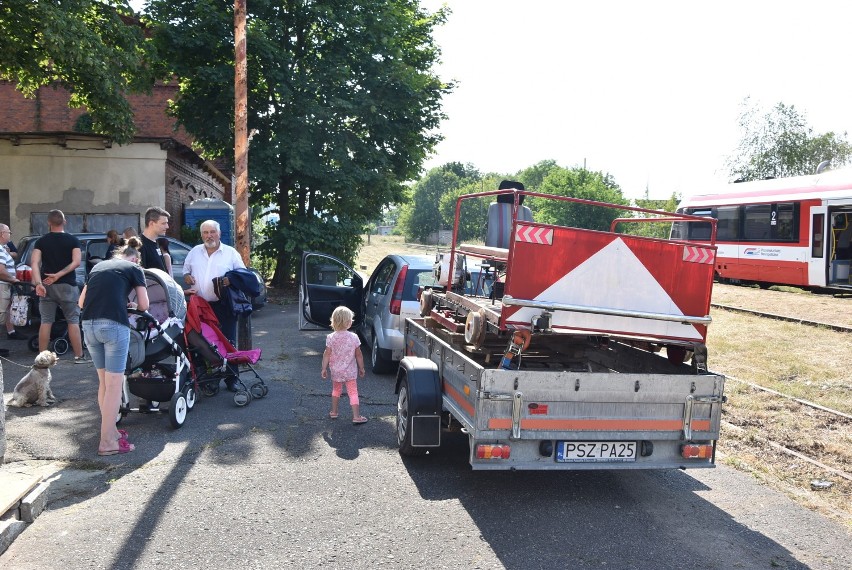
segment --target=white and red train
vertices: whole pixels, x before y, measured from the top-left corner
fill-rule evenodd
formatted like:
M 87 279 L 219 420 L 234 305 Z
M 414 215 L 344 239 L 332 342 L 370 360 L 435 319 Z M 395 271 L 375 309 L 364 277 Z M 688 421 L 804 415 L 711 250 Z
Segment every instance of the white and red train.
M 780 284 L 817 289 L 821 288 L 851 291 L 850 264 L 852 260 L 852 170 L 844 169 L 812 175 L 732 184 L 716 192 L 693 195 L 679 204 L 678 213 L 711 217 L 717 220 L 715 274 L 722 282 L 757 284 L 763 287 Z M 711 237 L 711 224 L 687 224 L 676 222 L 673 226 L 671 238 L 707 243 Z

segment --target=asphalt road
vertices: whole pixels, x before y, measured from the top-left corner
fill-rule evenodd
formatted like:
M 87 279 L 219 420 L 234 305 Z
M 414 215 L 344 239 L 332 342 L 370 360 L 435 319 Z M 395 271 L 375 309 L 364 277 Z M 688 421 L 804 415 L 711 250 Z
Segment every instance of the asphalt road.
M 50 506 L 0 557 L 0 568 L 16 569 L 353 568 L 838 568 L 851 568 L 850 532 L 727 467 L 685 472 L 472 472 L 467 462 L 467 442 L 462 434 L 448 434 L 441 449 L 422 458 L 402 459 L 395 449 L 393 377 L 370 375 L 358 384 L 368 425 L 354 426 L 344 398 L 339 420 L 328 419 L 330 385 L 318 376 L 325 332 L 297 332 L 295 306 L 269 305 L 253 317 L 254 346 L 264 349 L 260 370 L 270 388 L 269 396 L 238 409 L 227 392 L 201 399 L 181 429 L 172 430 L 166 415 L 133 414 L 123 422 L 137 448 L 131 455 L 97 458 L 96 378 L 93 367 L 64 361 L 54 368 L 54 391 L 61 401 L 51 409 L 11 409 L 7 411 L 8 460 L 71 461 L 52 483 Z M 24 370 L 4 361 L 6 398 Z M 19 342 L 10 359 L 29 365 L 33 355 Z

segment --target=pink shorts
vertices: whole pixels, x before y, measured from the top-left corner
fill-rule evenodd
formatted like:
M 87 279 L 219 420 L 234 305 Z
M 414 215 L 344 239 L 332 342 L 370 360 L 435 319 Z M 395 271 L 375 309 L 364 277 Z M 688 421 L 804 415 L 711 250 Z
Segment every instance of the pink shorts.
M 354 406 L 359 404 L 359 400 L 356 380 L 352 379 L 344 382 L 332 381 L 332 397 L 340 397 L 342 393 L 344 385 L 349 398 L 350 405 Z

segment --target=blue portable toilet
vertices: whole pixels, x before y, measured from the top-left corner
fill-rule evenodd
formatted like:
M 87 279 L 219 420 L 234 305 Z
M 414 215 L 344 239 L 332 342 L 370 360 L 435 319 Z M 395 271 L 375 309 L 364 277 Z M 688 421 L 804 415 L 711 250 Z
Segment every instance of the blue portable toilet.
M 221 230 L 221 242 L 234 247 L 235 239 L 235 215 L 233 206 L 222 200 L 210 198 L 202 198 L 194 201 L 184 208 L 185 225 L 193 229 L 197 228 L 199 224 L 207 220 L 214 220 L 220 223 Z

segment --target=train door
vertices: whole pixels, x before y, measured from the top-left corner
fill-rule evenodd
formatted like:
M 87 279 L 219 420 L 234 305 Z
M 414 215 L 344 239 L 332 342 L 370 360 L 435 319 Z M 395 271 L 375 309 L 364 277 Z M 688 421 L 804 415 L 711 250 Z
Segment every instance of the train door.
M 826 234 L 826 226 L 827 208 L 823 206 L 813 206 L 810 210 L 810 240 L 809 238 L 810 251 L 808 257 L 808 283 L 812 286 L 825 286 L 827 273 Z
M 826 236 L 828 264 L 828 286 L 852 286 L 852 279 L 850 279 L 850 264 L 852 264 L 852 203 L 839 204 L 840 200 L 835 201 L 828 201 L 827 214 L 827 232 Z

